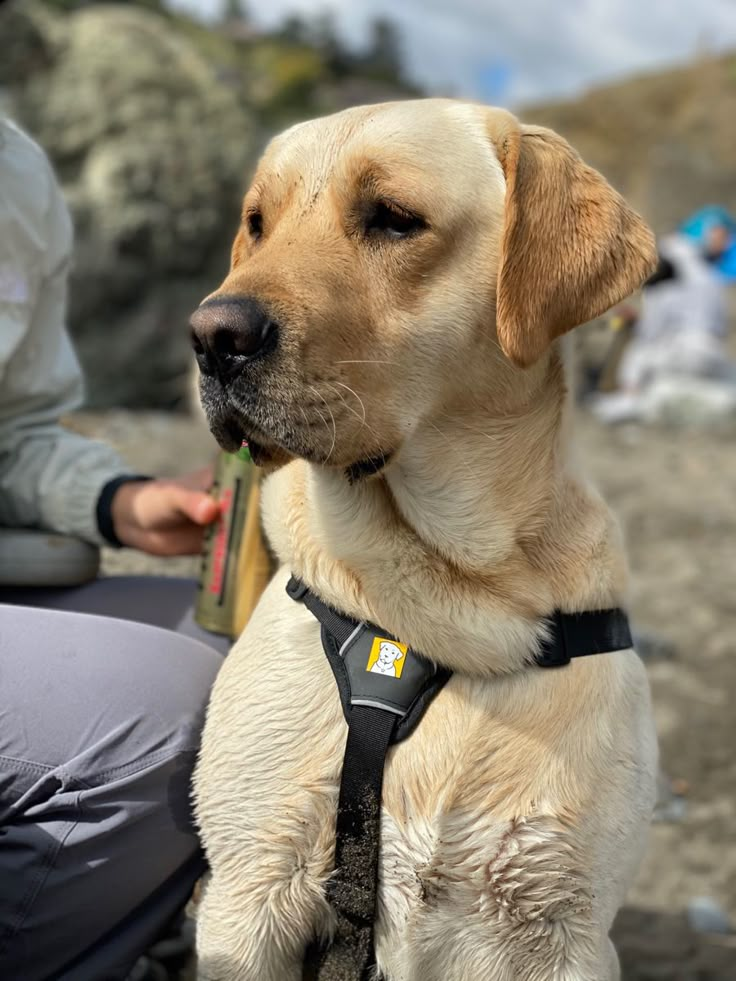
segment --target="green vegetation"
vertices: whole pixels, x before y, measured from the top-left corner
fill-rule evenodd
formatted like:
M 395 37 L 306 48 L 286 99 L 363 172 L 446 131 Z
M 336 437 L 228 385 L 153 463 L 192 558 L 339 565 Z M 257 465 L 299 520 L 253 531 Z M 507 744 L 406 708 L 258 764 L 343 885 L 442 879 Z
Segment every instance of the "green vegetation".
M 61 11 L 72 11 L 95 5 L 100 0 L 45 0 L 47 5 Z M 166 4 L 161 0 L 117 0 L 118 3 L 125 6 L 135 6 L 160 12 L 167 12 Z
M 297 119 L 338 109 L 351 102 L 367 102 L 419 94 L 418 89 L 406 78 L 400 34 L 394 23 L 386 17 L 376 17 L 371 25 L 366 46 L 361 50 L 353 50 L 342 39 L 332 13 L 324 12 L 308 18 L 298 14 L 289 15 L 277 29 L 266 33 L 257 28 L 250 15 L 247 0 L 224 0 L 221 18 L 218 23 L 205 23 L 169 8 L 163 0 L 117 0 L 118 4 L 156 11 L 168 20 L 173 31 L 186 37 L 207 61 L 216 77 L 234 91 L 266 130 L 279 127 Z M 43 0 L 47 6 L 66 12 L 94 6 L 96 0 Z

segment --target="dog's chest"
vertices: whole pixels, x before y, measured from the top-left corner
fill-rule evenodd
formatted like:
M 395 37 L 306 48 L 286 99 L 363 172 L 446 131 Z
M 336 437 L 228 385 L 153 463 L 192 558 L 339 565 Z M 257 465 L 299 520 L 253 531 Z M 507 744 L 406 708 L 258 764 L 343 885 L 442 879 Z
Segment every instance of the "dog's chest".
M 409 739 L 390 749 L 385 770 L 384 808 L 401 828 L 430 821 L 450 807 L 488 813 L 494 808 L 518 815 L 540 798 L 549 777 L 561 764 L 564 747 L 554 746 L 541 730 L 551 722 L 561 676 L 541 672 L 522 686 L 510 679 L 480 681 L 455 676 L 436 698 Z M 337 796 L 347 729 L 335 679 L 322 648 L 319 624 L 308 611 L 285 596 L 283 583 L 275 582 L 222 670 L 215 689 L 208 728 L 218 725 L 217 743 L 223 742 L 223 731 L 249 777 L 251 790 L 278 796 L 297 794 L 301 785 L 318 779 Z M 369 669 L 389 673 L 396 668 L 376 662 Z

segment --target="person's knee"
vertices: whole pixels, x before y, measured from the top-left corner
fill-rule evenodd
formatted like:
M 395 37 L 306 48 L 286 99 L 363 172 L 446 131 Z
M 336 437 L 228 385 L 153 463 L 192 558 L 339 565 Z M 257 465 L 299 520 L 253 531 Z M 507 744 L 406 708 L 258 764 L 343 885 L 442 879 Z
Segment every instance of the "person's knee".
M 6 829 L 9 851 L 17 856 L 22 870 L 7 881 L 22 884 L 25 878 L 40 884 L 29 904 L 24 886 L 18 894 L 24 912 L 4 956 L 24 967 L 0 972 L 3 977 L 58 976 L 57 965 L 83 953 L 95 939 L 128 922 L 140 922 L 147 936 L 183 903 L 201 869 L 201 855 L 191 815 L 190 784 L 210 690 L 223 658 L 200 643 L 164 630 L 107 618 L 33 609 L 14 608 L 0 611 L 4 636 L 14 639 L 0 675 L 1 702 L 13 708 L 0 745 L 9 760 L 23 761 L 8 773 L 16 803 Z M 27 951 L 39 947 L 26 939 L 38 936 L 43 922 L 44 944 L 37 956 L 43 963 L 36 973 L 26 969 Z M 84 928 L 80 930 L 78 909 L 85 906 Z M 69 977 L 109 976 L 102 971 L 90 975 L 71 973 Z M 101 901 L 89 904 L 91 893 Z M 126 941 L 131 949 L 139 940 Z
M 3 750 L 6 756 L 27 759 L 46 769 L 62 768 L 68 777 L 90 787 L 106 781 L 109 774 L 132 773 L 158 760 L 197 750 L 211 687 L 223 658 L 200 642 L 162 629 L 110 618 L 35 609 L 5 608 L 3 624 L 9 637 L 17 638 L 15 656 L 8 657 L 0 682 L 0 690 L 7 705 L 23 705 L 22 725 L 6 728 Z
M 135 665 L 128 666 L 138 677 L 139 703 L 131 702 L 131 689 L 126 687 L 126 700 L 120 707 L 124 716 L 127 707 L 130 718 L 135 720 L 139 741 L 142 736 L 148 752 L 160 751 L 164 756 L 173 753 L 190 754 L 198 749 L 206 709 L 211 689 L 223 660 L 221 656 L 197 641 L 161 629 L 131 625 L 139 633 L 142 643 L 136 652 Z

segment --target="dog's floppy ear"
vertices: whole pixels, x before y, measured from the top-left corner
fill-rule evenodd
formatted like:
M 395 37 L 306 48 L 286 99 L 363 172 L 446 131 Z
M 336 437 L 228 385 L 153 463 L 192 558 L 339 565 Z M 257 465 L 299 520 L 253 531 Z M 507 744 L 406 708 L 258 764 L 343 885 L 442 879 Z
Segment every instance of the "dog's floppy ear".
M 554 339 L 575 326 L 596 317 L 638 288 L 656 265 L 655 241 L 649 228 L 597 171 L 586 165 L 566 141 L 549 129 L 521 126 L 515 118 L 506 112 L 492 115 L 491 134 L 506 177 L 505 211 L 497 286 L 497 335 L 506 357 L 522 368 L 534 363 Z

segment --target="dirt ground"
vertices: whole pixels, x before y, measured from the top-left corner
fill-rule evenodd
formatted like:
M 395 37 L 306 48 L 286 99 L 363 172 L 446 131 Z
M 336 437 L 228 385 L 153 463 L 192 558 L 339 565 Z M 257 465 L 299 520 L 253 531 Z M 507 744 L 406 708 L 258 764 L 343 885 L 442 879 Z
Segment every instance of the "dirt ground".
M 668 778 L 661 809 L 663 819 L 653 825 L 649 854 L 614 931 L 626 981 L 734 981 L 736 977 L 736 933 L 696 933 L 688 923 L 687 908 L 694 898 L 710 897 L 736 926 L 736 587 L 734 548 L 736 525 L 736 432 L 715 433 L 626 427 L 606 430 L 587 415 L 580 414 L 577 434 L 591 473 L 622 520 L 628 544 L 632 576 L 631 610 L 635 627 L 665 640 L 664 650 L 647 659 L 661 744 L 662 767 Z M 116 412 L 102 416 L 78 415 L 74 425 L 85 431 L 104 436 L 118 446 L 138 471 L 171 474 L 208 462 L 214 448 L 201 420 L 178 416 Z M 196 560 L 155 561 L 124 552 L 104 554 L 104 572 L 139 571 L 196 574 Z

